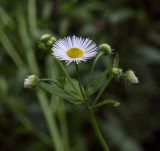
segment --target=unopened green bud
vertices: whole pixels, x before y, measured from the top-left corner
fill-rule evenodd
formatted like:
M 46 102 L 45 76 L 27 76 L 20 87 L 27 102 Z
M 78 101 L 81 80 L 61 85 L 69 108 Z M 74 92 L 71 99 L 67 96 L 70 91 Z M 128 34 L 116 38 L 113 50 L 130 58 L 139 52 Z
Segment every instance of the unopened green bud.
M 43 35 L 42 35 L 40 40 L 44 42 L 49 40 L 51 37 L 49 34 L 45 34 Z
M 39 80 L 38 76 L 34 75 L 29 75 L 31 76 L 27 76 L 24 81 L 24 87 L 27 88 L 32 88 L 36 86 Z
M 53 42 L 56 42 L 56 39 L 53 35 L 50 40 Z
M 113 75 L 114 76 L 118 77 L 123 73 L 122 69 L 118 68 L 112 68 L 112 71 L 111 71 Z
M 47 42 L 47 46 L 52 47 L 53 43 L 53 41 L 49 40 Z
M 135 74 L 132 70 L 130 70 L 126 71 L 127 72 L 123 75 L 125 75 L 125 78 L 128 82 L 133 83 L 139 83 L 139 81 Z
M 47 45 L 50 47 L 52 47 L 55 42 L 56 42 L 56 38 L 55 37 L 52 37 L 47 41 Z
M 41 48 L 43 50 L 47 50 L 51 48 L 56 41 L 56 38 L 55 37 L 51 37 L 49 34 L 45 34 L 41 36 L 39 44 L 39 48 Z
M 100 51 L 104 52 L 106 55 L 110 55 L 112 52 L 111 46 L 107 44 L 101 44 L 99 47 Z
M 45 44 L 43 43 L 39 43 L 38 47 L 43 50 L 46 50 L 47 49 Z

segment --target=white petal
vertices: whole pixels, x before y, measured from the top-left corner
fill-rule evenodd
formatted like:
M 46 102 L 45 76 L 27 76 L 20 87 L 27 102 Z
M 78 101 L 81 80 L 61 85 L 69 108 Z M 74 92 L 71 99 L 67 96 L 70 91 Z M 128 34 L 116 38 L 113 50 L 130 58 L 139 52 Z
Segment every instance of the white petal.
M 97 54 L 97 47 L 95 43 L 91 40 L 89 38 L 85 38 L 73 36 L 71 37 L 67 37 L 63 39 L 61 39 L 54 44 L 52 48 L 53 53 L 52 53 L 57 59 L 66 61 L 66 63 L 67 65 L 73 62 L 76 62 L 78 64 L 82 62 L 82 61 L 85 62 L 89 59 L 93 57 Z M 70 49 L 72 48 L 78 48 L 82 50 L 84 54 L 83 55 L 82 57 L 76 58 L 70 58 L 67 54 L 66 52 Z

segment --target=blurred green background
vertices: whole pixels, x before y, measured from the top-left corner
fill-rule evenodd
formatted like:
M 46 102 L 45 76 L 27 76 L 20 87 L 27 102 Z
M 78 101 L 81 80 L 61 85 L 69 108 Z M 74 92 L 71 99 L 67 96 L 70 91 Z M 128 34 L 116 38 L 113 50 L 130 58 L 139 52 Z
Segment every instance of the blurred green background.
M 118 107 L 106 106 L 99 109 L 96 112 L 97 119 L 104 136 L 110 147 L 111 151 L 160 151 L 160 110 L 160 90 L 160 79 L 160 0 L 100 0 L 45 0 L 1 0 L 0 3 L 0 151 L 51 151 L 53 150 L 49 132 L 36 94 L 36 90 L 23 89 L 23 81 L 26 75 L 32 74 L 36 74 L 42 77 L 49 77 L 54 79 L 59 73 L 59 69 L 50 52 L 38 48 L 40 36 L 46 33 L 53 35 L 59 38 L 70 35 L 74 35 L 88 37 L 96 41 L 97 45 L 104 43 L 110 44 L 120 55 L 120 65 L 124 70 L 133 69 L 139 78 L 140 84 L 132 85 L 128 85 L 121 81 L 120 82 L 114 81 L 107 90 L 103 97 L 113 98 L 117 100 L 122 104 Z M 67 151 L 98 151 L 102 150 L 88 120 L 88 116 L 83 107 L 74 105 L 66 102 L 62 105 L 53 100 L 57 99 L 46 94 L 48 101 L 53 101 L 51 107 L 53 107 L 53 116 L 62 136 L 65 134 L 69 137 L 67 143 L 70 149 Z M 96 76 L 110 61 L 110 58 L 103 57 L 98 63 L 95 73 Z M 91 66 L 90 61 L 86 66 L 85 62 L 81 64 L 81 74 L 85 83 L 85 75 Z M 71 75 L 74 76 L 75 71 L 72 65 L 67 67 Z

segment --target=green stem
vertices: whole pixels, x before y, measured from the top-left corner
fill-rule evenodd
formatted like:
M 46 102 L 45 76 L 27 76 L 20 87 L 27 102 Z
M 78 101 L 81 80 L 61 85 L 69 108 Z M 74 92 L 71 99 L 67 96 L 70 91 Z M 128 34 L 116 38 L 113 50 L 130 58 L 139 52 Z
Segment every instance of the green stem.
M 7 11 L 6 13 L 6 11 L 2 6 L 1 4 L 0 9 L 0 14 L 1 24 L 2 22 L 1 26 L 4 26 L 2 25 L 6 26 L 7 24 L 7 27 L 11 27 L 14 23 L 15 25 L 15 23 L 11 17 L 8 13 Z
M 51 109 L 52 114 L 55 114 L 57 111 L 59 106 L 60 100 L 59 102 L 59 97 L 57 96 L 52 95 L 51 98 L 49 106 L 50 111 Z
M 32 73 L 39 74 L 38 64 L 37 63 L 34 51 L 32 48 L 32 44 L 29 36 L 27 30 L 26 23 L 24 19 L 25 18 L 22 9 L 21 11 L 21 7 L 19 7 L 17 11 L 17 17 L 19 25 L 19 30 L 20 34 L 23 44 L 27 50 L 26 52 L 27 60 L 30 70 Z M 61 141 L 58 130 L 57 125 L 56 125 L 54 117 L 53 117 L 48 105 L 46 96 L 44 92 L 39 90 L 37 93 L 38 98 L 40 102 L 41 107 L 47 122 L 47 125 L 49 129 L 51 137 L 53 143 L 53 147 L 54 147 L 56 151 L 64 151 L 63 146 L 61 142 Z
M 108 86 L 111 81 L 113 77 L 111 75 L 109 78 L 103 86 L 97 96 L 93 102 L 93 105 L 95 105 L 104 91 L 105 91 L 106 87 Z
M 76 87 L 74 85 L 69 75 L 65 69 L 62 63 L 60 62 L 59 62 L 56 58 L 57 62 L 61 68 L 63 72 L 71 84 L 72 86 L 77 92 L 78 94 L 78 91 Z
M 80 76 L 78 64 L 75 63 L 77 76 L 78 81 L 80 89 L 82 96 L 83 97 L 85 102 L 87 102 L 87 99 L 82 87 L 81 83 L 79 82 L 81 81 Z
M 102 56 L 103 56 L 104 53 L 102 52 L 100 52 L 95 59 L 92 65 L 89 75 L 90 75 L 92 74 L 94 69 L 97 62 L 100 58 Z M 90 77 L 91 76 L 89 76 L 89 77 Z
M 30 28 L 29 28 L 31 32 L 31 34 L 36 35 L 37 29 L 37 24 L 36 9 L 36 0 L 28 0 L 28 20 Z
M 22 68 L 26 65 L 25 64 L 19 55 L 14 47 L 6 34 L 2 29 L 0 26 L 0 41 L 9 55 L 20 70 Z
M 89 113 L 90 119 L 91 122 L 94 130 L 98 139 L 99 139 L 99 141 L 101 144 L 104 150 L 105 151 L 110 151 L 110 150 L 104 139 L 104 138 L 99 128 L 94 114 L 92 109 L 88 106 Z
M 104 150 L 105 151 L 110 151 L 109 148 L 106 143 L 103 137 L 99 128 L 95 117 L 93 111 L 90 106 L 87 98 L 86 97 L 82 88 L 82 86 L 80 82 L 80 77 L 78 65 L 75 63 L 77 73 L 77 77 L 79 82 L 79 88 L 80 86 L 81 93 L 86 103 L 89 113 L 90 120 L 96 134 L 98 139 L 99 139 L 99 141 L 101 144 Z
M 49 109 L 49 107 L 47 101 L 47 100 L 43 91 L 38 90 L 38 96 L 40 103 L 42 109 L 45 116 L 46 121 L 48 125 L 49 130 L 51 135 L 52 141 L 55 146 L 54 146 L 56 150 L 57 151 L 64 151 L 63 146 L 61 143 L 61 140 L 59 134 L 57 130 L 58 129 L 55 123 L 55 121 L 53 117 L 52 118 L 52 113 Z
M 25 19 L 25 14 L 24 16 L 23 10 L 21 6 L 19 6 L 16 11 L 16 15 L 18 23 L 19 29 L 18 27 L 19 31 L 20 37 L 22 41 L 21 41 L 24 46 L 24 47 L 26 50 L 27 61 L 29 66 L 30 66 L 30 69 L 33 74 L 39 74 L 39 70 L 38 65 L 36 61 L 35 52 L 32 47 L 32 43 L 29 36 L 27 29 L 27 23 Z
M 54 96 L 54 99 L 52 95 L 51 99 L 50 108 L 53 114 L 57 112 L 55 111 L 59 111 L 58 114 L 59 112 L 60 127 L 62 142 L 64 147 L 66 151 L 70 151 L 71 149 L 70 150 L 69 136 L 68 129 L 67 118 L 65 113 L 66 113 L 64 101 L 59 98 L 60 97 Z M 50 67 L 50 71 L 48 76 L 54 80 L 55 81 L 58 79 L 55 77 L 59 76 L 59 68 L 57 67 L 57 63 L 53 62 L 53 57 L 49 56 L 47 59 L 48 63 L 48 67 Z M 55 69 L 58 68 L 57 70 Z
M 65 148 L 65 151 L 70 151 L 69 142 L 69 136 L 68 131 L 67 120 L 65 112 L 65 108 L 63 100 L 60 99 L 59 102 L 60 100 L 60 104 L 58 112 L 60 122 L 61 134 L 63 144 Z

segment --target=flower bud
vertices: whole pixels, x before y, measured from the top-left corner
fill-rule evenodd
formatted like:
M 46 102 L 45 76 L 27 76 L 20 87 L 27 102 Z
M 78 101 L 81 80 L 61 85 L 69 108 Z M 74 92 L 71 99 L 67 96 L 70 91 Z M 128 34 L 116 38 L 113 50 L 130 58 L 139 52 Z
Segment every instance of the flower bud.
M 106 44 L 101 44 L 99 47 L 100 51 L 104 52 L 106 55 L 110 55 L 112 53 L 112 49 L 111 49 L 110 45 Z
M 36 86 L 39 80 L 38 76 L 34 75 L 29 75 L 31 76 L 27 76 L 24 81 L 24 87 L 27 88 L 32 88 Z
M 123 70 L 122 72 L 122 69 L 118 68 L 112 68 L 112 71 L 111 72 L 113 76 L 118 77 L 122 74 Z
M 53 42 L 56 42 L 56 38 L 53 36 L 49 39 Z
M 135 74 L 132 70 L 128 70 L 128 72 L 127 70 L 125 74 L 124 74 L 127 81 L 131 83 L 139 83 L 139 81 Z
M 45 44 L 43 43 L 39 43 L 38 47 L 43 50 L 47 50 L 47 48 Z
M 44 42 L 48 41 L 51 37 L 49 34 L 45 34 L 41 36 L 40 40 Z
M 39 44 L 39 48 L 41 48 L 43 50 L 47 50 L 51 49 L 53 45 L 56 41 L 56 38 L 55 37 L 51 37 L 49 34 L 45 34 L 41 36 Z
M 55 42 L 56 42 L 56 38 L 55 37 L 52 37 L 47 41 L 47 45 L 50 47 L 52 47 Z

